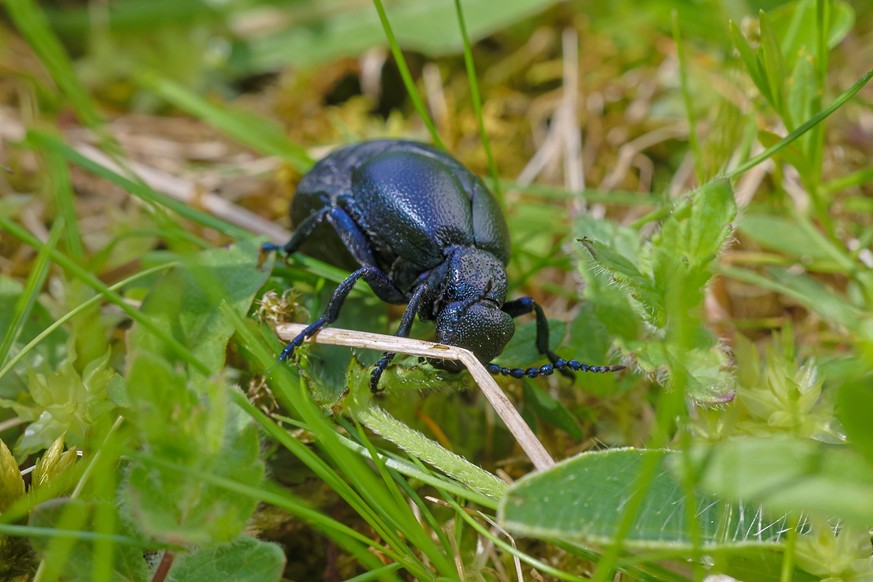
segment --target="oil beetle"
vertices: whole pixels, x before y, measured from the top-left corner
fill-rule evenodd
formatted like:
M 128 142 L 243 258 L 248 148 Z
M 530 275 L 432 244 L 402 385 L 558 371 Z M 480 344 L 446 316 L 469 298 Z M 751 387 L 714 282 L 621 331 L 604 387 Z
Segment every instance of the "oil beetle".
M 519 378 L 553 374 L 554 369 L 571 376 L 569 371 L 612 372 L 624 366 L 593 366 L 561 358 L 548 348 L 548 323 L 542 308 L 529 296 L 506 302 L 507 276 L 505 268 L 511 251 L 506 222 L 492 194 L 479 179 L 449 155 L 425 144 L 398 140 L 376 140 L 340 148 L 319 161 L 300 181 L 289 212 L 296 229 L 287 245 L 264 244 L 264 251 L 282 250 L 287 256 L 299 251 L 352 272 L 334 291 L 324 313 L 286 346 L 278 359 L 285 361 L 304 340 L 337 319 L 345 298 L 358 280 L 363 278 L 384 302 L 408 305 L 395 335 L 408 337 L 415 315 L 435 322 L 438 342 L 470 349 L 491 373 Z M 513 318 L 533 311 L 536 316 L 536 346 L 552 363 L 527 369 L 501 367 L 489 362 L 502 352 L 514 333 Z M 396 354 L 386 352 L 371 371 L 370 386 L 376 392 L 381 375 Z M 451 371 L 460 371 L 460 363 L 440 360 L 433 364 Z

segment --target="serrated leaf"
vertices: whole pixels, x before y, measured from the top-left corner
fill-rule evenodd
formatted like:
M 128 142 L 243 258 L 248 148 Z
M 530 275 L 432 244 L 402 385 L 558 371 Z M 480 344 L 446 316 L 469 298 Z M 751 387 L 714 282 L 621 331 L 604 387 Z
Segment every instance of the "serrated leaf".
M 707 548 L 725 548 L 735 545 L 761 544 L 777 546 L 785 529 L 760 518 L 759 508 L 725 503 L 712 496 L 695 494 L 691 501 L 685 496 L 682 485 L 669 470 L 669 461 L 676 453 L 660 450 L 617 449 L 583 454 L 559 463 L 555 467 L 525 477 L 511 485 L 498 508 L 498 519 L 507 530 L 515 534 L 550 539 L 607 544 L 613 542 L 634 495 L 643 495 L 622 543 L 627 548 L 665 549 L 692 548 L 692 526 L 700 545 Z M 650 466 L 654 468 L 648 480 L 640 484 L 640 476 Z M 689 502 L 693 503 L 695 519 L 693 527 L 689 522 Z
M 227 301 L 233 310 L 241 314 L 246 312 L 253 301 L 254 295 L 267 279 L 268 271 L 258 268 L 259 242 L 253 238 L 227 247 L 212 249 L 183 259 L 184 264 L 167 273 L 154 287 L 143 303 L 142 311 L 165 329 L 171 330 L 175 338 L 188 348 L 210 372 L 217 372 L 223 368 L 227 343 L 234 329 L 218 309 L 220 301 Z M 175 356 L 161 344 L 159 340 L 140 326 L 135 326 L 129 335 L 129 349 L 132 354 L 141 351 L 161 353 L 170 361 L 175 361 Z
M 634 303 L 640 317 L 655 327 L 663 326 L 663 304 L 660 296 L 654 288 L 650 277 L 642 273 L 632 261 L 618 252 L 612 247 L 588 238 L 584 238 L 579 240 L 589 252 L 595 263 L 596 267 L 604 270 L 611 278 L 615 288 L 625 295 Z
M 673 210 L 670 217 L 665 221 L 658 235 L 653 238 L 652 244 L 663 252 L 665 256 L 675 256 L 675 264 L 686 264 L 708 272 L 708 264 L 713 262 L 732 232 L 732 223 L 736 216 L 736 206 L 730 182 L 724 179 L 717 179 L 703 185 L 693 192 Z
M 14 401 L 2 399 L 0 404 L 14 409 L 21 418 L 32 422 L 16 444 L 15 450 L 18 455 L 28 455 L 47 448 L 60 436 L 65 435 L 67 441 L 78 446 L 84 445 L 86 432 L 112 411 L 114 405 L 107 396 L 108 383 L 116 374 L 109 366 L 110 352 L 106 352 L 102 357 L 87 363 L 81 374 L 76 368 L 74 359 L 75 350 L 68 349 L 68 358 L 55 370 L 45 375 L 31 368 L 28 375 L 28 393 L 30 400 Z
M 629 290 L 616 287 L 609 271 L 599 267 L 596 260 L 582 243 L 574 246 L 579 272 L 586 282 L 585 295 L 593 307 L 594 311 L 610 337 L 627 340 L 639 337 L 642 318 L 637 313 L 638 305 L 630 296 Z M 575 236 L 613 247 L 627 260 L 632 263 L 642 263 L 640 256 L 640 238 L 633 229 L 621 227 L 610 221 L 598 220 L 587 214 L 581 214 L 575 219 L 574 230 Z
M 729 181 L 719 179 L 703 185 L 678 204 L 657 235 L 652 239 L 653 271 L 655 291 L 661 298 L 659 303 L 669 309 L 673 318 L 678 314 L 697 309 L 703 302 L 703 290 L 712 275 L 712 267 L 718 254 L 732 232 L 732 222 L 736 215 L 736 207 Z
M 865 462 L 860 455 L 844 446 L 825 445 L 815 441 L 790 438 L 738 438 L 712 445 L 700 445 L 693 448 L 692 455 L 701 470 L 699 484 L 703 490 L 727 499 L 761 503 L 774 512 L 809 512 L 824 518 L 836 517 L 865 528 L 873 522 L 873 466 Z
M 219 580 L 232 580 L 236 582 L 268 582 L 281 580 L 286 561 L 284 552 L 278 545 L 261 541 L 247 536 L 242 536 L 232 541 L 218 545 L 199 548 L 191 552 L 178 555 L 166 579 L 171 582 L 215 582 Z

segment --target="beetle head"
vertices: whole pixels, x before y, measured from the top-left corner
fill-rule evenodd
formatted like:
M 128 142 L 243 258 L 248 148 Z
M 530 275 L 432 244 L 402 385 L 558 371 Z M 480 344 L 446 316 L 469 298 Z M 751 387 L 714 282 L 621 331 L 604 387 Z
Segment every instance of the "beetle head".
M 479 360 L 486 364 L 502 352 L 514 333 L 514 324 L 512 318 L 506 313 L 492 300 L 476 298 L 475 300 L 453 302 L 445 307 L 436 317 L 436 331 L 439 342 L 468 349 L 476 355 Z M 458 371 L 464 368 L 461 364 L 448 360 L 435 362 L 436 366 L 452 371 Z

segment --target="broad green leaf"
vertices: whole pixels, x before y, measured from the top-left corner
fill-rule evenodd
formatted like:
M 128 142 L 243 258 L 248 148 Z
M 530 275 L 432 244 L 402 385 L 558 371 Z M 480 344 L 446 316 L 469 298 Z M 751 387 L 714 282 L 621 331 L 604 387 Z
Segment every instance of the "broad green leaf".
M 510 367 L 526 367 L 530 365 L 546 363 L 545 356 L 537 352 L 536 345 L 536 325 L 534 321 L 528 321 L 518 326 L 511 340 L 504 350 L 494 361 L 499 365 Z M 549 331 L 550 338 L 549 345 L 553 350 L 558 351 L 558 347 L 562 344 L 566 333 L 566 323 L 559 320 L 549 320 Z M 576 356 L 568 356 L 574 358 Z
M 639 505 L 622 540 L 624 547 L 654 549 L 692 549 L 692 537 L 697 537 L 700 546 L 713 549 L 752 545 L 777 546 L 785 532 L 785 521 L 762 518 L 758 505 L 729 504 L 709 495 L 695 494 L 691 500 L 685 495 L 682 483 L 675 479 L 668 466 L 677 453 L 660 450 L 617 449 L 583 454 L 559 463 L 553 468 L 529 475 L 512 484 L 498 506 L 498 520 L 512 534 L 585 543 L 609 544 L 614 541 L 628 508 L 638 501 Z M 641 478 L 649 467 L 653 468 L 649 479 Z M 693 510 L 693 523 L 688 520 Z
M 215 582 L 219 580 L 232 580 L 236 582 L 268 582 L 281 580 L 286 560 L 282 547 L 275 544 L 260 541 L 249 536 L 242 536 L 228 543 L 198 548 L 189 553 L 180 554 L 175 560 L 167 578 L 168 582 Z
M 712 445 L 698 445 L 691 451 L 700 469 L 699 485 L 703 490 L 729 500 L 759 503 L 776 512 L 808 512 L 823 518 L 836 517 L 865 528 L 873 522 L 873 467 L 856 452 L 844 446 L 825 445 L 816 441 L 790 438 L 738 438 Z
M 220 301 L 226 301 L 238 314 L 247 312 L 257 291 L 268 277 L 268 271 L 258 267 L 259 243 L 256 239 L 250 239 L 227 247 L 212 249 L 199 254 L 183 258 L 184 264 L 165 275 L 152 290 L 143 303 L 142 310 L 159 325 L 172 332 L 175 338 L 188 348 L 210 371 L 217 372 L 223 368 L 227 343 L 234 330 L 218 310 Z M 142 350 L 153 353 L 165 353 L 167 358 L 174 359 L 172 353 L 164 351 L 163 344 L 140 326 L 135 326 L 129 337 L 129 349 L 132 354 Z
M 309 22 L 289 12 L 289 21 L 303 23 L 285 28 L 276 33 L 259 36 L 238 47 L 231 59 L 233 65 L 248 72 L 270 70 L 291 65 L 299 67 L 311 67 L 323 62 L 349 56 L 359 56 L 369 48 L 386 45 L 385 36 L 377 14 L 371 3 L 335 3 L 323 3 L 324 11 L 310 11 Z M 420 52 L 432 56 L 462 52 L 463 42 L 452 2 L 431 2 L 427 0 L 408 0 L 388 4 L 387 15 L 401 48 Z M 463 7 L 469 38 L 474 42 L 500 29 L 545 10 L 555 0 L 505 0 L 496 11 L 492 0 L 465 0 Z

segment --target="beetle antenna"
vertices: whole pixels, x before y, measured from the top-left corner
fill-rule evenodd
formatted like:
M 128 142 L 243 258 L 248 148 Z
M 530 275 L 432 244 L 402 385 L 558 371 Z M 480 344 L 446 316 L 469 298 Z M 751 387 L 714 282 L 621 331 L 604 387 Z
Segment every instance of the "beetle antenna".
M 522 377 L 535 378 L 541 376 L 547 376 L 553 374 L 555 370 L 561 371 L 566 370 L 599 373 L 613 372 L 625 369 L 624 365 L 606 366 L 593 366 L 582 363 L 576 360 L 566 360 L 562 358 L 558 358 L 553 364 L 546 364 L 540 367 L 532 367 L 527 369 L 502 367 L 495 364 L 490 364 L 486 365 L 486 369 L 493 375 L 499 375 L 510 376 L 514 378 L 524 378 Z

